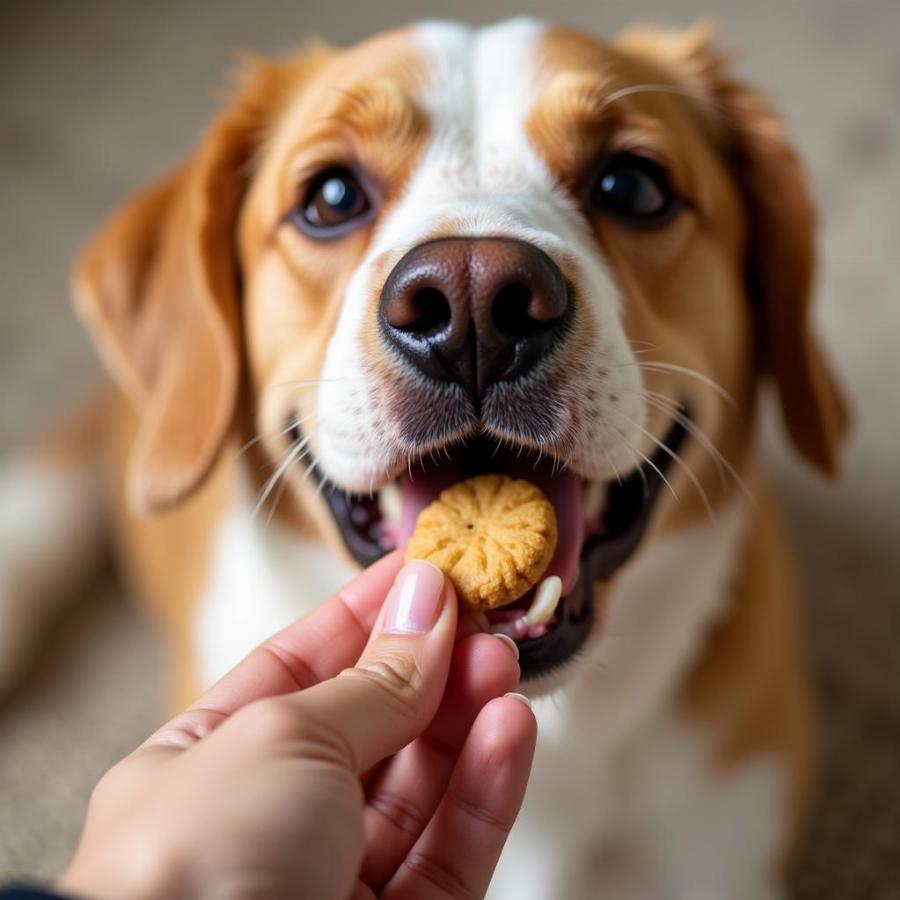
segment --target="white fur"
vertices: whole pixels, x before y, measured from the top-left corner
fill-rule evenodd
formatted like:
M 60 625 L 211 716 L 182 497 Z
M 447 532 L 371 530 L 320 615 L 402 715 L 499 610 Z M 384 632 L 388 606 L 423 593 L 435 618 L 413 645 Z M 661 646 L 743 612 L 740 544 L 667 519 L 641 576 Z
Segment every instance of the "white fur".
M 678 717 L 673 693 L 728 596 L 731 576 L 742 546 L 746 510 L 736 505 L 720 516 L 719 521 L 670 538 L 655 540 L 627 568 L 610 600 L 609 618 L 602 638 L 585 653 L 572 677 L 554 696 L 535 701 L 539 724 L 538 750 L 525 804 L 495 877 L 490 898 L 524 900 L 610 898 L 617 900 L 691 900 L 774 897 L 773 869 L 780 844 L 783 774 L 774 760 L 761 760 L 732 772 L 715 772 L 711 737 Z
M 781 774 L 774 761 L 761 760 L 730 773 L 715 771 L 711 737 L 677 716 L 674 693 L 728 594 L 732 569 L 741 553 L 746 511 L 738 504 L 721 513 L 719 521 L 664 539 L 653 538 L 617 579 L 604 632 L 563 675 L 537 689 L 558 688 L 556 695 L 536 702 L 541 735 L 528 797 L 499 868 L 490 897 L 514 900 L 766 898 L 775 894 L 770 879 L 779 838 Z M 602 480 L 634 463 L 627 446 L 638 447 L 641 424 L 640 376 L 621 324 L 621 297 L 579 212 L 554 183 L 544 163 L 527 141 L 523 125 L 537 94 L 530 78 L 542 26 L 518 20 L 483 30 L 432 22 L 417 28 L 415 37 L 432 69 L 419 101 L 433 127 L 430 142 L 400 201 L 379 226 L 364 260 L 351 278 L 337 326 L 328 347 L 317 398 L 316 456 L 323 471 L 344 489 L 367 491 L 395 472 L 417 448 L 405 447 L 360 343 L 364 319 L 380 289 L 373 272 L 446 228 L 453 234 L 507 236 L 530 241 L 548 253 L 579 288 L 580 313 L 594 329 L 587 376 L 572 380 L 566 404 L 596 429 L 574 433 L 565 461 L 579 475 Z M 316 546 L 296 543 L 276 528 L 248 523 L 242 507 L 225 522 L 217 538 L 216 565 L 197 622 L 203 679 L 211 682 L 263 638 L 325 597 L 350 573 L 329 567 Z M 585 399 L 586 385 L 597 388 L 596 402 Z
M 621 298 L 581 214 L 556 183 L 527 138 L 524 125 L 538 93 L 527 73 L 535 71 L 535 56 L 544 26 L 529 20 L 516 20 L 480 30 L 449 23 L 426 23 L 416 28 L 416 38 L 430 67 L 428 83 L 418 101 L 431 122 L 431 140 L 401 199 L 380 224 L 366 256 L 350 281 L 338 323 L 327 349 L 317 401 L 317 454 L 321 468 L 344 489 L 367 491 L 396 474 L 406 463 L 407 456 L 424 448 L 407 446 L 378 386 L 369 375 L 360 339 L 364 315 L 371 314 L 382 285 L 374 280 L 375 265 L 386 260 L 393 264 L 412 247 L 444 234 L 517 238 L 540 247 L 556 262 L 579 291 L 577 314 L 593 325 L 593 340 L 581 359 L 589 372 L 563 387 L 559 405 L 573 418 L 562 421 L 543 449 L 557 449 L 574 472 L 586 478 L 607 478 L 634 465 L 644 414 L 640 399 L 641 377 L 620 321 Z M 576 362 L 563 346 L 557 356 L 541 364 L 551 368 Z M 396 367 L 411 383 L 417 377 L 398 362 Z M 588 385 L 597 389 L 593 401 L 584 396 Z
M 209 579 L 197 608 L 195 627 L 199 679 L 202 687 L 209 686 L 231 668 L 259 643 L 309 611 L 353 576 L 354 571 L 323 549 L 321 542 L 301 539 L 275 521 L 268 522 L 264 510 L 254 515 L 254 499 L 244 480 L 240 478 L 235 504 L 218 526 L 214 540 Z
M 723 512 L 718 522 L 649 542 L 616 581 L 603 633 L 553 684 L 558 692 L 536 701 L 540 737 L 529 792 L 490 891 L 493 900 L 708 900 L 754 900 L 776 896 L 771 874 L 781 841 L 783 774 L 774 760 L 759 759 L 730 772 L 715 770 L 712 736 L 678 716 L 674 693 L 728 596 L 733 567 L 741 554 L 747 510 L 737 504 Z M 542 26 L 518 20 L 481 30 L 442 23 L 426 23 L 415 35 L 433 70 L 420 101 L 433 127 L 430 144 L 401 201 L 381 225 L 365 259 L 351 280 L 336 330 L 329 344 L 317 401 L 319 461 L 326 473 L 345 488 L 367 490 L 403 461 L 404 450 L 367 371 L 359 342 L 364 313 L 372 307 L 374 265 L 439 234 L 442 222 L 455 234 L 509 236 L 532 242 L 553 257 L 580 290 L 580 301 L 596 335 L 588 354 L 598 398 L 591 404 L 584 398 L 585 378 L 572 385 L 568 403 L 599 430 L 574 434 L 567 461 L 576 473 L 595 479 L 608 478 L 617 462 L 627 469 L 643 419 L 639 398 L 640 376 L 620 322 L 621 297 L 578 211 L 556 185 L 524 133 L 524 123 L 537 94 L 530 79 Z M 199 673 L 204 686 L 215 681 L 262 640 L 313 608 L 354 573 L 314 543 L 253 515 L 251 493 L 241 485 L 238 499 L 215 535 L 209 578 L 194 621 Z M 43 615 L 61 588 L 94 558 L 96 493 L 91 473 L 17 461 L 0 469 L 0 687 L 25 656 Z
M 0 691 L 9 686 L 31 654 L 42 625 L 56 607 L 80 586 L 80 580 L 96 562 L 101 539 L 99 496 L 93 467 L 74 465 L 68 467 L 18 457 L 6 460 L 0 468 Z
M 672 537 L 655 539 L 625 568 L 609 600 L 609 615 L 602 634 L 559 680 L 554 695 L 534 701 L 539 721 L 539 744 L 525 805 L 502 858 L 490 895 L 493 900 L 586 900 L 590 898 L 691 900 L 776 897 L 771 875 L 782 836 L 783 774 L 775 760 L 760 759 L 731 772 L 716 772 L 711 735 L 678 717 L 673 694 L 727 599 L 734 566 L 741 555 L 747 510 L 737 502 L 714 521 Z M 317 544 L 296 538 L 276 524 L 251 516 L 252 496 L 242 488 L 240 499 L 218 530 L 210 579 L 197 615 L 196 634 L 202 681 L 210 685 L 262 640 L 314 607 L 353 574 Z

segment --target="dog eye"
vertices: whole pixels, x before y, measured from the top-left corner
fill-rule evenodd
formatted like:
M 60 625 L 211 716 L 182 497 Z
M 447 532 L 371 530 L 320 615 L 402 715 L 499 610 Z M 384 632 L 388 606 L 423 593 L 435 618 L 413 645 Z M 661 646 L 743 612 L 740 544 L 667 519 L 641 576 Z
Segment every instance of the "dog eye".
M 664 169 L 651 160 L 631 154 L 620 154 L 609 160 L 602 170 L 593 186 L 590 197 L 593 207 L 601 212 L 615 216 L 637 225 L 660 225 L 665 223 L 678 208 L 679 198 L 669 182 Z
M 345 231 L 372 208 L 365 190 L 352 172 L 342 168 L 335 168 L 322 173 L 311 184 L 302 203 L 292 216 L 293 221 L 306 233 L 315 236 L 328 236 Z

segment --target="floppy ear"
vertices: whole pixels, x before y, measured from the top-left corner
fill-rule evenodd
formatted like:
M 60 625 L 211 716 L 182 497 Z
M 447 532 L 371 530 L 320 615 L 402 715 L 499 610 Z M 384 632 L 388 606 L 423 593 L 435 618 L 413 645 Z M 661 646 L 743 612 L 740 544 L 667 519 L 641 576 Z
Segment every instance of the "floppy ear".
M 802 167 L 786 136 L 782 125 L 762 97 L 727 76 L 725 58 L 712 49 L 712 29 L 704 23 L 681 33 L 639 29 L 622 35 L 621 46 L 668 68 L 697 99 L 710 118 L 727 155 L 744 200 L 748 221 L 746 275 L 750 296 L 756 306 L 764 371 L 776 381 L 784 423 L 798 451 L 827 475 L 837 474 L 839 446 L 847 424 L 846 408 L 811 328 L 811 291 L 813 278 L 815 217 Z
M 140 513 L 164 510 L 187 496 L 210 471 L 232 423 L 241 373 L 241 349 L 239 303 L 240 281 L 235 244 L 235 227 L 252 157 L 284 95 L 322 51 L 314 51 L 286 64 L 256 62 L 247 66 L 244 81 L 227 110 L 212 124 L 196 153 L 181 170 L 133 199 L 101 228 L 78 260 L 73 277 L 76 305 L 114 378 L 140 408 L 140 427 L 128 466 L 127 495 L 130 508 Z

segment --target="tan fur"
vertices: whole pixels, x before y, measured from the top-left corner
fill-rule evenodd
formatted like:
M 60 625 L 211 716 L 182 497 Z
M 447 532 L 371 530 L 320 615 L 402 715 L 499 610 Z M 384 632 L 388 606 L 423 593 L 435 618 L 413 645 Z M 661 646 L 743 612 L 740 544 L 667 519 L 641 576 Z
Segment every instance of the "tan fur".
M 78 270 L 80 306 L 118 383 L 130 398 L 110 408 L 118 478 L 117 529 L 130 572 L 160 619 L 174 656 L 174 705 L 184 705 L 195 693 L 191 623 L 205 580 L 214 527 L 229 505 L 233 449 L 258 432 L 263 440 L 249 452 L 255 477 L 286 451 L 285 422 L 312 411 L 313 391 L 279 387 L 317 379 L 348 280 L 367 249 L 372 224 L 330 245 L 313 245 L 284 222 L 302 181 L 318 167 L 358 158 L 375 174 L 387 208 L 399 194 L 425 147 L 429 125 L 409 97 L 423 65 L 402 29 L 345 51 L 317 50 L 277 64 L 257 63 L 188 166 L 126 207 L 91 244 Z M 646 372 L 646 387 L 689 406 L 693 419 L 737 471 L 748 477 L 760 501 L 732 604 L 684 689 L 685 708 L 717 726 L 723 766 L 768 750 L 782 753 L 792 765 L 791 819 L 797 820 L 809 794 L 811 719 L 785 547 L 771 501 L 754 475 L 756 397 L 761 376 L 776 382 L 789 432 L 801 453 L 825 472 L 835 471 L 844 410 L 810 330 L 809 298 L 812 264 L 812 214 L 800 168 L 776 120 L 760 98 L 728 78 L 704 35 L 634 31 L 611 47 L 571 31 L 555 30 L 546 37 L 538 79 L 543 92 L 528 123 L 528 137 L 563 186 L 574 186 L 603 152 L 640 151 L 670 167 L 673 181 L 690 202 L 690 211 L 654 233 L 637 232 L 611 219 L 593 222 L 595 236 L 625 296 L 625 329 L 634 346 L 652 348 L 637 358 L 695 368 L 721 384 L 736 401 L 731 407 L 702 384 L 670 373 Z M 336 554 L 347 555 L 332 521 L 308 481 L 279 509 L 285 521 L 325 538 Z M 707 512 L 683 470 L 670 469 L 682 502 L 664 499 L 649 537 L 699 521 Z M 716 511 L 739 489 L 695 440 L 683 456 Z M 391 365 L 369 316 L 365 341 L 373 376 L 390 382 Z M 647 91 L 605 102 L 623 86 L 663 83 L 685 94 Z M 651 406 L 647 431 L 659 435 L 668 417 Z M 131 512 L 173 508 L 156 519 L 136 519 Z M 380 261 L 385 277 L 395 259 Z
M 747 213 L 746 231 L 748 291 L 759 312 L 757 325 L 764 372 L 773 378 L 778 389 L 785 426 L 801 454 L 827 474 L 837 474 L 838 450 L 849 421 L 846 407 L 821 354 L 811 328 L 810 311 L 814 263 L 814 212 L 802 168 L 781 124 L 764 99 L 726 74 L 724 57 L 712 49 L 708 27 L 700 27 L 673 39 L 671 33 L 637 29 L 623 36 L 619 43 L 637 58 L 652 59 L 662 73 L 674 75 L 676 84 L 694 90 L 700 103 L 707 103 L 707 127 L 722 133 L 720 151 L 729 161 Z
M 651 348 L 641 359 L 659 359 L 710 374 L 736 401 L 727 405 L 697 385 L 667 373 L 647 373 L 647 386 L 675 400 L 687 400 L 694 419 L 737 472 L 743 473 L 759 503 L 726 620 L 717 628 L 684 689 L 684 701 L 693 715 L 715 725 L 723 767 L 766 753 L 786 759 L 790 774 L 790 808 L 784 811 L 794 835 L 808 803 L 813 768 L 813 719 L 788 556 L 775 508 L 760 480 L 752 478 L 755 443 L 755 400 L 760 369 L 776 378 L 789 431 L 801 452 L 827 472 L 834 473 L 838 442 L 845 426 L 845 410 L 811 336 L 808 309 L 812 264 L 812 217 L 802 174 L 778 123 L 760 98 L 726 78 L 702 31 L 673 42 L 670 34 L 643 30 L 626 35 L 612 52 L 580 34 L 558 30 L 544 42 L 544 75 L 547 87 L 529 122 L 530 137 L 562 183 L 578 183 L 598 154 L 637 150 L 670 166 L 674 181 L 694 205 L 693 214 L 658 234 L 637 233 L 608 219 L 597 223 L 597 238 L 626 293 L 626 331 L 636 346 Z M 706 515 L 698 491 L 673 469 L 681 503 L 667 496 L 655 530 L 676 530 Z M 711 456 L 695 443 L 683 456 L 716 510 L 739 488 L 732 478 L 722 484 Z M 604 105 L 605 98 L 626 86 L 642 84 L 684 87 L 686 97 L 651 90 L 629 94 Z M 659 435 L 666 416 L 656 409 L 647 430 Z M 724 162 L 737 149 L 737 181 Z M 744 282 L 745 257 L 749 256 L 750 281 Z M 766 351 L 757 357 L 757 334 Z
M 280 409 L 271 425 L 254 400 L 273 382 L 316 377 L 346 282 L 365 247 L 365 234 L 328 262 L 316 247 L 301 248 L 289 227 L 271 230 L 272 198 L 280 216 L 296 202 L 295 189 L 282 178 L 285 170 L 301 172 L 304 146 L 347 150 L 349 141 L 371 165 L 382 159 L 386 196 L 399 190 L 422 145 L 425 124 L 396 83 L 416 77 L 416 58 L 399 32 L 355 49 L 352 67 L 340 53 L 320 46 L 278 63 L 250 60 L 229 108 L 213 123 L 200 150 L 185 168 L 135 199 L 103 228 L 81 258 L 75 279 L 80 308 L 128 402 L 113 399 L 105 413 L 112 438 L 116 490 L 114 531 L 130 578 L 164 628 L 172 661 L 172 707 L 181 708 L 197 695 L 192 628 L 195 606 L 205 584 L 214 529 L 227 507 L 236 447 L 259 430 L 272 448 L 271 433 L 284 427 Z M 318 503 L 309 502 L 305 514 L 281 502 L 276 514 L 299 531 L 326 537 L 337 552 L 347 555 L 328 515 Z M 239 400 L 239 327 L 248 334 L 250 390 Z M 250 472 L 262 480 L 270 465 L 257 446 L 247 452 Z M 237 322 L 236 276 L 239 252 L 244 279 L 244 324 Z M 299 368 L 293 369 L 297 344 L 319 349 L 300 356 Z M 315 73 L 324 75 L 316 90 L 303 90 Z M 229 433 L 238 436 L 216 465 Z M 297 119 L 320 123 L 316 128 L 297 127 Z M 134 514 L 156 510 L 155 518 Z
M 156 516 L 134 516 L 129 509 L 123 477 L 139 426 L 138 419 L 128 404 L 121 400 L 110 405 L 108 418 L 112 465 L 120 475 L 113 486 L 114 534 L 117 555 L 129 582 L 138 596 L 146 602 L 164 637 L 169 665 L 168 708 L 173 711 L 182 709 L 195 699 L 200 688 L 196 674 L 193 622 L 197 601 L 203 590 L 209 571 L 210 554 L 216 525 L 228 509 L 231 489 L 230 478 L 232 453 L 224 453 L 222 462 L 193 496 L 170 511 Z
M 776 507 L 767 487 L 760 478 L 754 486 L 759 502 L 725 617 L 714 627 L 705 652 L 683 686 L 683 702 L 692 717 L 714 728 L 721 766 L 727 770 L 746 759 L 778 757 L 788 769 L 787 807 L 783 811 L 791 846 L 809 807 L 815 768 L 815 724 L 805 649 L 788 544 Z
M 239 244 L 245 272 L 245 324 L 249 346 L 248 374 L 256 404 L 254 429 L 264 436 L 263 447 L 277 459 L 287 445 L 275 437 L 293 415 L 307 416 L 312 410 L 314 390 L 300 388 L 319 377 L 327 342 L 335 327 L 347 283 L 363 257 L 372 234 L 372 226 L 366 226 L 326 248 L 299 235 L 291 225 L 273 228 L 273 220 L 284 216 L 298 201 L 296 184 L 284 177 L 287 171 L 300 181 L 321 166 L 360 159 L 375 181 L 382 211 L 392 209 L 424 148 L 428 133 L 426 120 L 411 99 L 412 89 L 422 76 L 422 60 L 411 45 L 404 29 L 371 39 L 344 54 L 337 54 L 304 91 L 296 87 L 294 103 L 270 136 L 239 222 Z M 329 535 L 333 530 L 320 516 L 320 504 L 313 504 L 310 513 Z M 341 540 L 335 540 L 336 552 L 345 553 Z M 285 384 L 299 386 L 294 392 L 285 391 Z M 385 260 L 384 275 L 391 269 Z

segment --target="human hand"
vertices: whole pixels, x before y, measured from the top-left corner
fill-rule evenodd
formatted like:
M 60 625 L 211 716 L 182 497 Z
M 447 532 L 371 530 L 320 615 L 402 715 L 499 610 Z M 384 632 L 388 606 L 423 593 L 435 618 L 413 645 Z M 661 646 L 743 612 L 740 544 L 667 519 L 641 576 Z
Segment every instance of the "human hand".
M 317 609 L 261 645 L 189 709 L 168 723 L 103 777 L 92 795 L 81 843 L 57 887 L 64 892 L 96 900 L 195 897 L 323 900 L 482 897 L 523 797 L 535 746 L 536 724 L 527 702 L 501 695 L 515 688 L 519 674 L 514 645 L 489 634 L 458 631 L 456 598 L 451 585 L 430 563 L 414 562 L 402 568 L 399 552 L 378 562 Z

